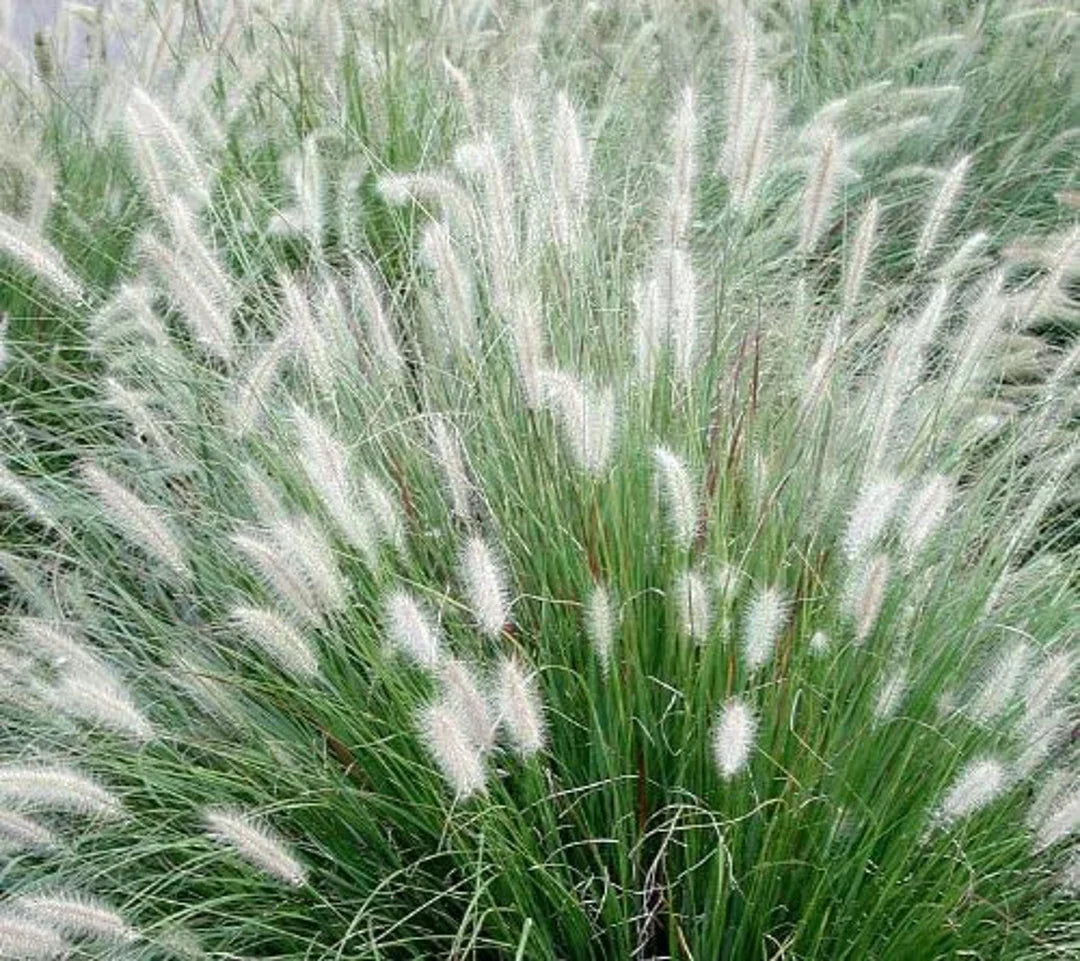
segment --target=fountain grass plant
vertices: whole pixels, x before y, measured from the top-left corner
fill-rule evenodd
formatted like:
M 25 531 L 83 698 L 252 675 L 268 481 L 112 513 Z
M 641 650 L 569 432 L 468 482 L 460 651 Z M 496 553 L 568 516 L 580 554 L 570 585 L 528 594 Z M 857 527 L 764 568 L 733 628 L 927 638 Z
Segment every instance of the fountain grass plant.
M 1078 621 L 1076 497 L 1080 240 L 1067 121 L 1074 14 L 1025 4 L 987 4 L 935 36 L 940 4 L 568 5 L 320 4 L 161 4 L 145 15 L 78 13 L 122 52 L 70 79 L 47 57 L 10 71 L 2 105 L 24 148 L 13 156 L 0 232 L 6 414 L 0 470 L 6 592 L 0 651 L 0 957 L 889 959 L 1073 957 L 1080 946 L 1075 656 Z M 1009 91 L 1023 89 L 1032 109 L 1025 128 Z

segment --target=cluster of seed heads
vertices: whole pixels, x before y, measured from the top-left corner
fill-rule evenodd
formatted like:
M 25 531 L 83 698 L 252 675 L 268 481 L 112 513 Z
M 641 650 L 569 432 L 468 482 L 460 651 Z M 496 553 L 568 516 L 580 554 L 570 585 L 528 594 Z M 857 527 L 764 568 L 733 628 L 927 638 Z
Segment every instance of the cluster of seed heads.
M 767 193 L 780 151 L 800 143 L 805 176 L 790 247 L 806 260 L 825 242 L 843 187 L 859 178 L 859 147 L 842 132 L 840 104 L 799 132 L 787 128 L 753 18 L 733 15 L 722 151 L 710 166 L 704 163 L 699 92 L 687 85 L 672 102 L 659 227 L 628 298 L 629 348 L 618 369 L 572 365 L 549 335 L 534 282 L 545 256 L 579 258 L 597 227 L 590 211 L 597 179 L 588 119 L 565 90 L 550 98 L 548 139 L 531 130 L 531 105 L 515 102 L 510 145 L 480 123 L 468 78 L 449 67 L 473 129 L 448 170 L 383 172 L 376 189 L 387 206 L 417 205 L 427 213 L 412 250 L 419 333 L 407 340 L 390 281 L 357 249 L 342 269 L 325 254 L 327 181 L 320 141 L 309 135 L 283 165 L 292 200 L 266 227 L 270 235 L 307 238 L 312 264 L 306 272 L 281 271 L 264 291 L 235 276 L 207 223 L 216 177 L 190 121 L 139 84 L 130 84 L 120 124 L 155 218 L 137 240 L 137 277 L 110 295 L 91 289 L 35 226 L 0 213 L 0 253 L 69 309 L 90 315 L 95 350 L 114 361 L 107 397 L 168 473 L 194 454 L 161 411 L 178 412 L 176 397 L 135 390 L 122 376 L 149 355 L 196 391 L 208 372 L 227 381 L 206 427 L 241 463 L 244 509 L 230 517 L 215 506 L 213 547 L 188 519 L 202 509 L 138 476 L 122 447 L 80 460 L 62 492 L 24 468 L 0 463 L 0 499 L 48 538 L 85 543 L 163 592 L 197 598 L 209 565 L 229 564 L 238 586 L 228 604 L 194 604 L 192 627 L 302 687 L 333 684 L 347 658 L 334 641 L 358 599 L 340 558 L 355 558 L 378 585 L 381 648 L 364 654 L 410 678 L 425 691 L 408 727 L 455 804 L 480 806 L 514 766 L 544 768 L 561 720 L 545 709 L 545 692 L 562 681 L 544 646 L 524 630 L 537 603 L 520 558 L 546 545 L 524 542 L 492 506 L 508 482 L 484 474 L 491 459 L 436 383 L 476 370 L 491 351 L 508 351 L 513 382 L 500 385 L 530 433 L 512 442 L 593 497 L 618 503 L 646 465 L 653 512 L 632 521 L 649 528 L 651 557 L 671 576 L 658 585 L 671 624 L 644 641 L 704 658 L 719 647 L 732 653 L 728 687 L 698 718 L 698 737 L 721 785 L 753 784 L 762 733 L 774 736 L 770 687 L 791 672 L 858 658 L 873 681 L 867 715 L 878 728 L 899 722 L 922 682 L 917 656 L 900 642 L 883 661 L 870 658 L 923 602 L 935 540 L 947 529 L 962 537 L 964 497 L 959 471 L 910 457 L 931 393 L 927 356 L 952 321 L 963 327 L 939 401 L 970 406 L 984 348 L 1006 334 L 986 317 L 1032 325 L 1080 272 L 1077 231 L 1036 249 L 1047 268 L 1028 291 L 990 294 L 993 308 L 961 309 L 957 281 L 943 275 L 882 340 L 879 367 L 858 389 L 846 455 L 858 460 L 832 510 L 842 518 L 828 546 L 836 588 L 799 581 L 748 542 L 713 550 L 716 457 L 680 427 L 650 431 L 651 456 L 626 450 L 656 396 L 671 394 L 676 410 L 700 389 L 709 290 L 695 270 L 695 188 L 707 176 L 725 183 L 731 217 L 748 221 Z M 1068 844 L 1080 825 L 1076 771 L 1043 774 L 1068 732 L 1071 657 L 1009 634 L 951 711 L 979 728 L 1010 731 L 999 754 L 958 758 L 954 778 L 926 818 L 927 839 L 951 830 L 1035 775 L 1044 780 L 1027 822 L 1034 854 Z M 0 674 L 20 680 L 26 710 L 61 714 L 80 736 L 119 738 L 135 753 L 172 737 L 126 654 L 116 656 L 92 623 L 71 622 L 62 607 L 10 619 Z M 62 757 L 0 763 L 0 847 L 35 852 L 58 851 L 79 833 L 122 823 L 144 799 Z M 0 957 L 60 957 L 76 942 L 132 943 L 142 937 L 123 915 L 89 894 L 57 888 L 12 895 L 0 907 Z M 885 214 L 872 198 L 856 220 L 834 311 L 812 350 L 792 409 L 812 421 L 863 331 L 854 329 Z M 294 844 L 272 827 L 270 810 L 197 803 L 198 823 L 216 856 L 298 889 L 311 883 L 310 838 Z M 585 589 L 568 599 L 603 692 L 622 684 L 641 598 L 625 596 L 620 572 L 593 563 Z M 386 396 L 427 375 L 411 424 L 389 439 L 358 443 L 367 419 L 335 401 L 335 386 L 360 372 Z M 925 272 L 949 241 L 951 220 L 972 165 L 966 155 L 941 172 L 912 251 L 913 270 Z M 1047 473 L 1021 513 L 986 611 L 998 611 L 1018 559 L 1077 459 L 1075 444 Z M 173 662 L 206 713 L 241 711 L 219 685 L 221 668 L 186 651 Z M 768 514 L 782 495 L 778 453 L 750 438 L 754 481 L 738 494 Z M 425 581 L 389 574 L 399 559 L 425 557 L 422 540 L 436 524 L 452 532 L 454 563 L 434 566 Z M 438 477 L 438 515 L 402 477 L 401 450 L 410 447 Z M 241 305 L 258 292 L 277 328 L 266 338 L 241 324 Z M 1064 385 L 1080 360 L 1067 354 L 1051 380 Z M 163 671 L 155 651 L 141 669 Z

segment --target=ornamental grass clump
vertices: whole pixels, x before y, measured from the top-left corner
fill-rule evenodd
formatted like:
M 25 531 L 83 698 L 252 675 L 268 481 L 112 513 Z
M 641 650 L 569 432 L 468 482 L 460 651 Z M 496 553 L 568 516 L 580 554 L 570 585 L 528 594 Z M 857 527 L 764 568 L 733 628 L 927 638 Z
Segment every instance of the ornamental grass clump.
M 1076 641 L 1080 628 L 1076 507 L 1079 261 L 1074 193 L 1041 214 L 998 173 L 1000 144 L 970 121 L 1008 68 L 1035 90 L 1023 57 L 1065 48 L 1076 21 L 1061 10 L 1006 4 L 944 36 L 918 3 L 908 21 L 834 10 L 882 68 L 812 85 L 851 36 L 822 40 L 816 7 L 553 4 L 553 8 L 414 3 L 159 4 L 149 13 L 80 13 L 104 46 L 71 76 L 58 49 L 0 75 L 0 123 L 27 156 L 0 185 L 0 299 L 5 410 L 0 439 L 0 956 L 6 958 L 519 959 L 1066 959 L 1080 945 Z M 1007 159 L 1012 176 L 1060 177 L 1060 157 L 1032 135 Z M 56 203 L 41 207 L 47 160 L 62 163 Z

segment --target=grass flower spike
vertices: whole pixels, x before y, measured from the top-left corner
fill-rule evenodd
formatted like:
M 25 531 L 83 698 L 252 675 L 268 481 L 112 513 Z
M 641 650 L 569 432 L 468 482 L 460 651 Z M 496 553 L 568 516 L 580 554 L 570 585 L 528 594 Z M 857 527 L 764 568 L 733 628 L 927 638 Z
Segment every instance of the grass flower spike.
M 722 708 L 718 714 L 713 732 L 713 751 L 716 764 L 722 776 L 726 779 L 732 778 L 748 765 L 757 732 L 757 722 L 753 712 L 745 702 L 739 699 L 730 699 Z
M 268 829 L 250 816 L 235 810 L 217 809 L 205 812 L 206 833 L 215 841 L 233 850 L 238 856 L 269 876 L 293 886 L 303 885 L 306 879 L 306 871 L 287 849 L 282 841 Z

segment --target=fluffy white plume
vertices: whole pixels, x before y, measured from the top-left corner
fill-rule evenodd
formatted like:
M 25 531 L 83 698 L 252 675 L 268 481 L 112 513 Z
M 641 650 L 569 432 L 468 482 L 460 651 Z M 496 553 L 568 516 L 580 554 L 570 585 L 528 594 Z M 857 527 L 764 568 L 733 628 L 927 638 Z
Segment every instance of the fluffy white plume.
M 854 571 L 848 600 L 849 610 L 855 623 L 855 640 L 858 645 L 864 643 L 872 631 L 884 602 L 891 565 L 888 555 L 882 553 L 863 563 Z
M 381 481 L 372 472 L 365 472 L 361 479 L 361 488 L 368 512 L 373 522 L 379 539 L 388 543 L 396 550 L 404 550 L 406 533 L 405 522 L 397 502 Z
M 894 477 L 883 477 L 873 480 L 864 485 L 851 511 L 843 541 L 843 550 L 849 561 L 854 562 L 875 545 L 891 518 L 904 489 L 903 483 Z
M 56 523 L 50 510 L 43 499 L 32 489 L 29 483 L 17 475 L 0 462 L 0 499 L 17 505 L 30 517 L 47 527 L 53 527 Z
M 4 213 L 0 212 L 0 252 L 15 260 L 21 267 L 42 280 L 55 291 L 68 300 L 81 301 L 83 297 L 83 287 L 67 269 L 59 252 L 44 240 L 18 221 Z
M 379 194 L 387 204 L 398 206 L 413 202 L 438 208 L 456 233 L 467 236 L 475 233 L 477 216 L 470 198 L 457 182 L 445 175 L 418 172 L 408 173 L 388 173 L 380 177 L 376 185 Z
M 741 698 L 736 697 L 727 701 L 718 713 L 713 731 L 712 744 L 715 762 L 722 776 L 726 779 L 733 777 L 747 766 L 753 748 L 757 730 L 757 722 L 751 707 Z
M 246 638 L 260 648 L 289 674 L 305 679 L 313 677 L 318 672 L 318 661 L 308 642 L 286 619 L 271 610 L 246 606 L 235 606 L 230 613 L 230 621 L 242 632 Z
M 666 447 L 659 446 L 654 449 L 654 458 L 658 475 L 658 485 L 663 498 L 669 527 L 676 545 L 682 549 L 689 549 L 697 530 L 697 495 L 688 470 L 680 458 Z
M 282 363 L 295 346 L 295 332 L 286 325 L 273 340 L 254 357 L 245 374 L 238 382 L 228 412 L 232 429 L 241 438 L 258 426 L 265 405 Z
M 346 590 L 335 562 L 332 549 L 324 536 L 307 517 L 279 517 L 264 531 L 254 530 L 232 534 L 231 541 L 241 551 L 270 587 L 308 621 L 317 622 L 325 612 L 341 609 L 345 601 Z
M 966 817 L 989 804 L 1003 791 L 1006 785 L 1005 769 L 999 761 L 990 758 L 972 760 L 960 771 L 935 814 L 935 821 L 946 826 Z
M 419 724 L 422 740 L 458 799 L 464 800 L 485 790 L 485 772 L 482 752 L 469 736 L 456 707 L 444 699 L 436 702 L 422 711 L 419 718 Z
M 828 652 L 830 645 L 830 639 L 828 633 L 822 630 L 816 630 L 811 637 L 809 643 L 809 648 L 812 653 L 817 656 L 821 656 Z
M 559 415 L 568 446 L 578 467 L 595 476 L 602 473 L 610 460 L 615 428 L 615 414 L 614 393 L 610 388 L 598 391 L 588 388 L 576 378 L 565 372 L 547 370 L 540 372 L 538 384 L 541 396 Z
M 1051 847 L 1080 830 L 1080 790 L 1074 785 L 1070 791 L 1064 792 L 1055 799 L 1052 809 L 1047 814 L 1036 826 L 1036 849 L 1041 850 Z
M 1050 654 L 1030 677 L 1023 691 L 1025 711 L 1023 724 L 1030 725 L 1050 712 L 1060 695 L 1068 689 L 1074 666 L 1073 653 L 1069 650 L 1060 650 Z
M 48 850 L 59 845 L 59 839 L 52 831 L 30 818 L 16 811 L 0 810 L 0 853 L 8 853 L 12 850 Z
M 935 474 L 926 478 L 910 502 L 900 533 L 902 547 L 909 557 L 916 555 L 922 547 L 927 542 L 944 518 L 955 495 L 955 489 L 951 480 L 945 476 Z
M 1055 750 L 1068 738 L 1073 727 L 1074 717 L 1069 708 L 1059 708 L 1032 716 L 1024 716 L 1017 732 L 1020 749 L 1012 766 L 1012 773 L 1016 779 L 1023 780 L 1033 775 L 1049 760 Z
M 87 462 L 82 468 L 82 475 L 88 486 L 98 498 L 107 520 L 123 535 L 149 555 L 160 561 L 182 579 L 190 577 L 186 555 L 169 523 L 158 509 L 148 505 L 99 467 Z
M 683 247 L 663 245 L 655 252 L 648 273 L 636 286 L 634 292 L 636 369 L 638 378 L 644 382 L 652 382 L 664 343 L 671 341 L 674 351 L 675 374 L 684 381 L 689 375 L 695 360 L 694 352 L 697 341 L 697 305 L 696 280 L 688 252 Z
M 711 600 L 709 586 L 706 580 L 696 571 L 690 570 L 679 573 L 677 577 L 673 589 L 680 630 L 683 635 L 701 644 L 706 640 L 711 623 Z
M 190 138 L 168 114 L 162 105 L 139 87 L 133 87 L 127 99 L 127 118 L 129 134 L 136 148 L 136 153 L 151 188 L 168 189 L 160 174 L 146 169 L 145 162 L 148 161 L 158 168 L 163 167 L 173 172 L 169 184 L 181 189 L 185 196 L 198 207 L 205 204 L 209 197 L 205 174 Z
M 322 164 L 318 149 L 318 140 L 316 134 L 309 134 L 302 142 L 298 151 L 283 158 L 282 167 L 284 178 L 291 186 L 295 204 L 279 211 L 271 221 L 269 228 L 272 233 L 287 234 L 295 233 L 304 236 L 316 250 L 321 246 L 323 229 L 323 185 Z
M 510 620 L 509 599 L 502 567 L 484 540 L 478 536 L 473 536 L 466 543 L 461 557 L 462 577 L 472 612 L 482 632 L 496 639 Z
M 904 406 L 918 382 L 924 366 L 924 357 L 946 315 L 951 293 L 948 283 L 942 282 L 937 284 L 915 318 L 899 325 L 890 338 L 876 378 L 878 388 L 871 393 L 874 407 L 869 415 L 873 425 L 873 431 L 866 459 L 866 475 L 870 478 L 881 471 L 895 440 L 896 427 Z
M 671 123 L 670 141 L 671 157 L 670 183 L 666 206 L 662 236 L 665 242 L 676 245 L 686 240 L 692 216 L 693 188 L 696 176 L 695 153 L 697 138 L 697 122 L 694 89 L 688 85 L 681 91 Z
M 92 665 L 83 662 L 72 664 L 63 671 L 49 696 L 58 710 L 141 742 L 147 741 L 154 737 L 154 729 L 137 705 L 121 679 L 116 673 L 101 663 Z
M 736 15 L 732 20 L 733 49 L 728 75 L 726 119 L 726 136 L 720 159 L 720 168 L 729 181 L 731 205 L 743 213 L 752 206 L 765 175 L 772 152 L 776 121 L 776 90 L 771 82 L 760 77 L 756 25 L 748 15 Z
M 101 662 L 80 637 L 73 628 L 41 618 L 23 616 L 15 619 L 13 625 L 16 635 L 25 642 L 25 650 L 33 656 L 47 660 L 57 669 L 71 668 L 77 671 L 93 671 L 102 667 Z
M 136 931 L 130 927 L 121 915 L 101 902 L 85 895 L 58 891 L 41 894 L 16 896 L 11 902 L 16 911 L 52 929 L 67 938 L 84 938 L 123 943 L 134 941 L 138 936 Z
M 351 289 L 353 306 L 364 319 L 369 351 L 374 368 L 392 379 L 401 378 L 405 368 L 405 362 L 396 338 L 391 317 L 386 306 L 383 292 L 377 282 L 375 273 L 357 258 L 351 261 Z
M 924 261 L 933 248 L 945 224 L 952 212 L 963 185 L 964 179 L 971 163 L 971 156 L 965 156 L 956 162 L 944 176 L 928 214 L 916 246 L 916 260 L 920 262 Z
M 616 618 L 609 593 L 606 587 L 597 583 L 591 590 L 585 605 L 585 627 L 587 636 L 600 663 L 602 671 L 606 674 L 609 669 L 614 640 Z
M 445 334 L 449 339 L 451 348 L 464 354 L 477 354 L 479 350 L 479 336 L 475 313 L 473 279 L 453 246 L 448 228 L 440 222 L 432 221 L 425 228 L 421 241 L 421 255 L 427 266 L 432 270 L 441 301 L 441 312 Z
M 387 636 L 393 647 L 410 658 L 415 663 L 422 668 L 431 669 L 438 665 L 442 656 L 442 644 L 438 629 L 418 601 L 405 590 L 396 590 L 388 596 L 385 603 Z
M 298 408 L 295 415 L 300 443 L 300 458 L 304 472 L 327 511 L 351 545 L 356 548 L 369 566 L 374 566 L 377 558 L 370 520 L 355 494 L 350 471 L 348 455 L 343 444 L 335 438 L 325 423 Z
M 988 723 L 1000 717 L 1008 708 L 1030 662 L 1031 650 L 1025 641 L 1015 641 L 1009 645 L 996 656 L 995 661 L 979 689 L 970 706 L 968 713 L 977 723 Z
M 455 162 L 465 173 L 478 177 L 483 195 L 482 216 L 482 228 L 479 232 L 490 276 L 492 301 L 495 311 L 507 319 L 512 315 L 512 297 L 515 293 L 514 276 L 519 267 L 512 200 L 505 176 L 499 148 L 490 134 L 485 134 L 476 140 L 462 145 L 455 152 Z
M 268 876 L 281 880 L 293 886 L 300 886 L 306 882 L 306 871 L 290 852 L 283 841 L 265 826 L 249 815 L 231 809 L 212 809 L 204 812 L 207 833 L 215 841 L 232 849 L 237 855 Z
M 448 419 L 440 415 L 433 418 L 431 422 L 431 433 L 434 456 L 440 468 L 454 514 L 460 518 L 468 518 L 471 486 L 465 466 L 460 443 L 456 430 Z
M 859 222 L 844 273 L 842 304 L 845 315 L 850 315 L 859 301 L 868 266 L 876 243 L 878 223 L 880 214 L 880 205 L 877 199 L 873 197 L 869 202 Z
M 160 419 L 147 402 L 150 396 L 146 393 L 130 390 L 114 378 L 105 379 L 105 401 L 108 405 L 121 413 L 131 426 L 134 441 L 140 445 L 147 445 L 164 458 L 175 458 L 174 445 Z
M 227 363 L 232 360 L 235 337 L 230 314 L 231 304 L 222 302 L 215 298 L 213 288 L 208 286 L 179 251 L 146 233 L 139 240 L 140 255 L 163 281 L 169 298 L 179 310 L 193 337 L 206 352 Z
M 908 672 L 906 666 L 898 666 L 883 678 L 880 685 L 874 707 L 874 718 L 880 722 L 887 720 L 895 715 L 909 689 Z
M 497 676 L 498 713 L 500 722 L 518 754 L 527 758 L 541 750 L 545 742 L 545 725 L 540 694 L 533 676 L 527 672 L 515 656 L 501 660 Z
M 827 225 L 827 220 L 843 171 L 843 161 L 841 143 L 837 132 L 831 128 L 820 130 L 818 148 L 804 189 L 801 207 L 801 222 L 799 248 L 803 253 L 810 253 L 819 241 Z
M 589 165 L 588 149 L 582 136 L 576 111 L 564 91 L 557 95 L 552 124 L 552 150 L 551 161 L 552 183 L 552 222 L 555 242 L 564 247 L 572 245 L 581 229 L 587 192 Z
M 311 305 L 308 294 L 297 279 L 282 271 L 278 278 L 282 298 L 283 328 L 288 331 L 317 388 L 324 392 L 332 386 L 334 378 L 334 352 L 326 329 L 319 321 Z
M 444 657 L 440 663 L 438 670 L 443 692 L 443 702 L 455 712 L 458 724 L 472 745 L 481 752 L 488 752 L 494 745 L 497 721 L 488 698 L 481 690 L 481 679 L 473 668 L 465 662 L 453 657 Z
M 746 611 L 743 628 L 743 654 L 748 668 L 753 671 L 763 666 L 772 658 L 775 645 L 786 624 L 788 614 L 787 603 L 781 590 L 773 585 L 758 591 Z
M 42 809 L 52 809 L 108 818 L 116 818 L 122 816 L 122 808 L 119 800 L 99 783 L 69 767 L 57 765 L 0 764 L 0 799 L 14 803 Z
M 0 957 L 22 961 L 37 961 L 37 959 L 54 959 L 67 957 L 70 953 L 70 946 L 53 927 L 5 909 L 0 911 Z

